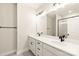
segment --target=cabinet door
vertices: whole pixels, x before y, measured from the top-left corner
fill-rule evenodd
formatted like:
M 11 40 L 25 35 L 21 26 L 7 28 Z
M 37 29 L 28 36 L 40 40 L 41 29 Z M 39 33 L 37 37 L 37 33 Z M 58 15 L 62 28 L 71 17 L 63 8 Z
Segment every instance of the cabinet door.
M 35 39 L 34 39 L 30 37 L 29 38 L 29 48 L 35 55 Z
M 40 41 L 36 40 L 36 55 L 38 56 L 42 56 L 42 44 L 44 44 Z
M 46 49 L 45 53 L 46 52 L 46 55 L 49 55 L 47 54 L 48 53 L 47 51 L 51 52 L 52 53 L 52 56 L 56 55 L 55 56 L 71 56 L 71 54 L 65 52 L 59 49 L 57 49 L 58 48 L 53 47 L 46 44 L 43 45 L 43 49 Z M 44 51 L 44 50 L 43 51 Z
M 46 50 L 46 48 L 43 48 L 43 56 L 57 56 L 55 54 L 50 52 L 51 51 Z

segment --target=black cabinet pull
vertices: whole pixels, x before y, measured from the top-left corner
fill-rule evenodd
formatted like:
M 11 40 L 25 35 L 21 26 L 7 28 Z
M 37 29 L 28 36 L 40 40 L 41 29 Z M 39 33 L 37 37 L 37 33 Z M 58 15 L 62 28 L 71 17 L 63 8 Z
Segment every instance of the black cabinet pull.
M 36 49 L 41 50 L 39 48 Z
M 39 41 L 38 44 L 40 44 Z

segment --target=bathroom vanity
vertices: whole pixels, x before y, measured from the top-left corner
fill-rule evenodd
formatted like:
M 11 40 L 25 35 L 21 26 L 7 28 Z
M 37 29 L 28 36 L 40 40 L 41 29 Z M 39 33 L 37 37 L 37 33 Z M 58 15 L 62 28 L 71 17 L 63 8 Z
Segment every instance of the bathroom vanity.
M 66 9 L 61 9 L 60 11 L 59 9 L 55 11 L 51 11 L 43 15 L 38 16 L 39 19 L 37 19 L 36 24 L 36 31 L 37 35 L 29 35 L 29 50 L 30 50 L 35 54 L 33 55 L 40 56 L 76 56 L 78 55 L 79 57 L 79 13 L 76 13 L 74 12 L 70 14 L 71 13 L 67 14 L 65 14 L 62 12 Z M 65 37 L 65 40 L 62 40 L 62 37 Z M 60 37 L 61 39 L 61 40 L 59 39 Z M 42 36 L 41 34 L 42 32 Z
M 60 41 L 58 37 L 51 36 L 53 37 L 49 37 L 45 36 L 47 37 L 43 36 L 29 35 L 28 40 L 29 38 L 29 50 L 31 50 L 32 51 L 34 55 L 39 56 L 70 56 L 79 55 L 79 49 L 78 51 L 79 47 L 77 44 L 73 44 L 69 42 L 65 41 L 66 42 L 60 42 Z

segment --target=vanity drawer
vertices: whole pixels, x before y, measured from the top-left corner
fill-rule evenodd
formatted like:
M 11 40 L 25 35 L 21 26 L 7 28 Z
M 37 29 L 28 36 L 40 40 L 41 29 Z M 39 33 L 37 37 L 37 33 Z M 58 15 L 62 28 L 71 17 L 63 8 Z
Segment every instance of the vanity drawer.
M 36 41 L 36 46 L 42 46 L 43 43 L 41 41 L 37 40 Z
M 36 47 L 36 52 L 42 53 L 42 47 Z
M 50 46 L 46 44 L 45 45 L 44 43 L 43 48 L 49 51 L 57 56 L 69 56 L 71 55 L 63 51 L 56 48 Z
M 36 56 L 42 56 L 42 53 L 36 52 Z
M 36 55 L 38 56 L 42 56 L 42 48 L 38 47 L 36 49 Z
M 29 38 L 29 49 L 35 50 L 35 42 L 36 40 L 30 37 Z
M 42 44 L 44 44 L 40 41 L 36 40 L 36 55 L 38 56 L 42 56 Z

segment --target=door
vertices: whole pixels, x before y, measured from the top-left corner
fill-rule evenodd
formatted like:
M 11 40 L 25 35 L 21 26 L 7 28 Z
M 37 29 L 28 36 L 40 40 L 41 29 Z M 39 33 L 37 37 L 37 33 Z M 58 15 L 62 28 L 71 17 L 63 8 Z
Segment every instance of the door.
M 17 39 L 16 41 L 17 37 L 16 39 L 16 32 L 17 34 L 16 29 L 17 24 L 16 26 L 17 17 L 16 19 L 17 16 L 16 11 L 17 13 L 17 8 L 16 4 L 10 3 L 1 3 L 0 6 L 0 55 L 2 55 L 8 52 L 12 52 L 16 50 L 17 44 L 16 45 Z

